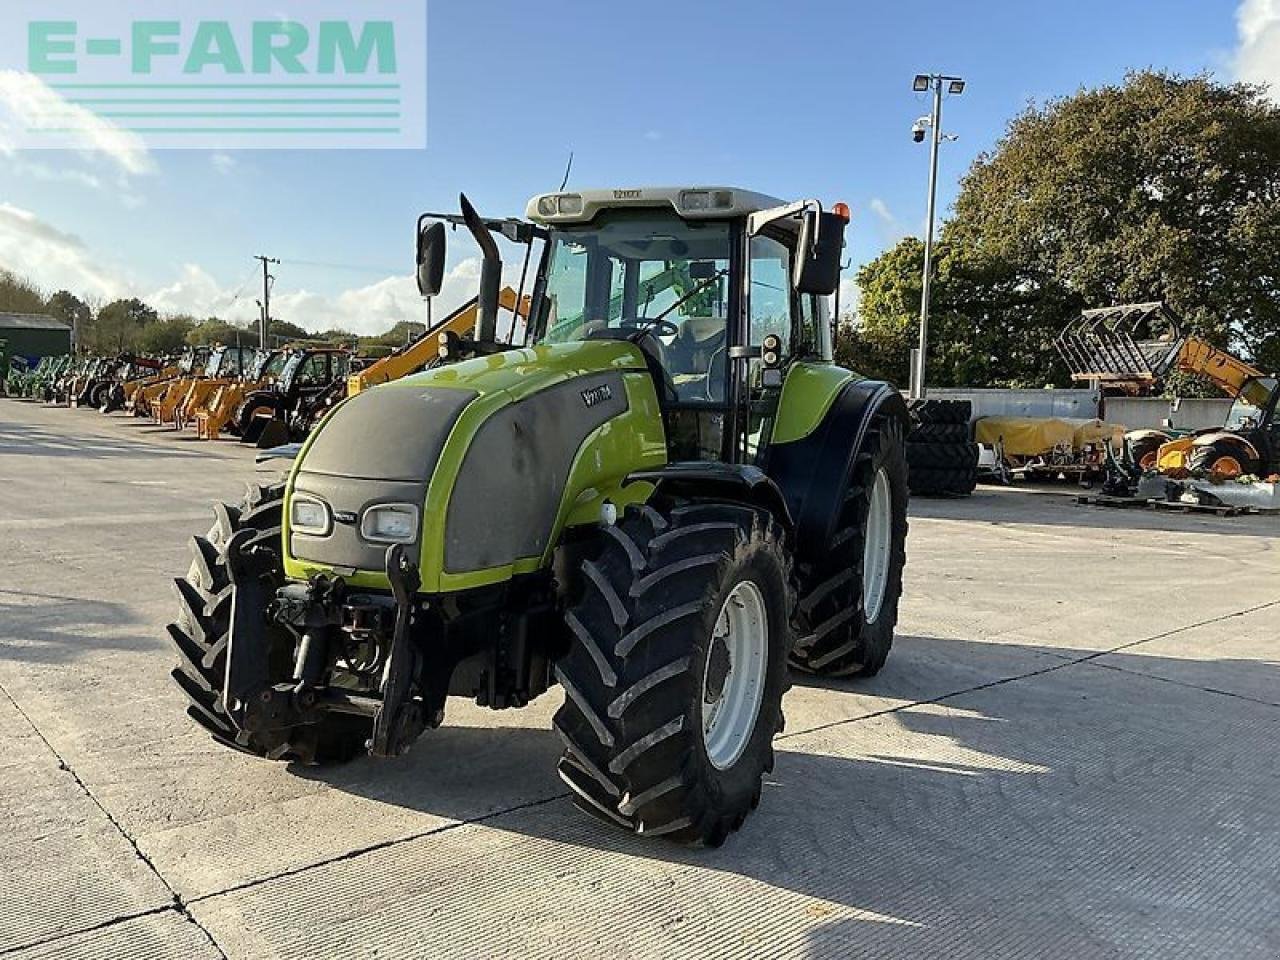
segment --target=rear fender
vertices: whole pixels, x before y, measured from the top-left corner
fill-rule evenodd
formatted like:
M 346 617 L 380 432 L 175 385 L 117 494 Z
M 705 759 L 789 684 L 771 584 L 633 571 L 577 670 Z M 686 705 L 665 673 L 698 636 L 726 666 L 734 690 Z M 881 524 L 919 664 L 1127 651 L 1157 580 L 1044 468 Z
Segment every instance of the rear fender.
M 1127 432 L 1124 438 L 1132 444 L 1148 438 L 1159 438 L 1162 443 L 1167 442 L 1173 439 L 1173 435 L 1165 431 L 1153 429 L 1140 429 Z
M 1256 460 L 1261 458 L 1257 448 L 1242 436 L 1233 432 L 1220 430 L 1198 435 L 1193 440 L 1193 447 L 1206 447 L 1219 442 L 1224 442 L 1237 446 L 1242 450 L 1247 453 L 1249 457 Z
M 868 433 L 877 418 L 883 417 L 899 424 L 904 434 L 909 430 L 909 416 L 905 402 L 896 389 L 886 382 L 871 380 L 852 380 L 844 385 L 815 429 L 798 440 L 770 444 L 765 457 L 764 469 L 785 498 L 795 525 L 797 558 L 804 561 L 820 558 L 835 533 L 855 458 L 865 447 Z

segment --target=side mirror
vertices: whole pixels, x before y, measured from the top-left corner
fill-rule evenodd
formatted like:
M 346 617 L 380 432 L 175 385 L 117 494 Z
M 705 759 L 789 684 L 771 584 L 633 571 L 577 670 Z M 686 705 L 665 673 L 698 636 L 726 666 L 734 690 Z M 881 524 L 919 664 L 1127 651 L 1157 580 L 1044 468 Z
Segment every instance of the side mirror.
M 421 295 L 428 298 L 433 297 L 440 292 L 443 282 L 446 253 L 446 235 L 445 226 L 442 221 L 435 221 L 421 230 L 418 237 L 416 263 L 417 286 Z
M 793 285 L 798 293 L 825 296 L 833 295 L 839 286 L 846 219 L 836 214 L 808 209 L 803 215 L 793 271 Z

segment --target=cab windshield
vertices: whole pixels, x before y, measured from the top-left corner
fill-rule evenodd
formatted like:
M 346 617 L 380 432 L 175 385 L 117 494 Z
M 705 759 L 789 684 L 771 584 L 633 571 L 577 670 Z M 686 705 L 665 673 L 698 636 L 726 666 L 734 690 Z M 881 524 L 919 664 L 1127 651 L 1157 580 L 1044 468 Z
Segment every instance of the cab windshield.
M 556 230 L 552 236 L 546 289 L 544 342 L 555 343 L 614 336 L 649 330 L 657 344 L 655 349 L 681 400 L 710 402 L 722 398 L 728 311 L 730 228 L 726 221 L 694 222 L 652 211 L 616 211 L 600 214 L 592 224 Z
M 1227 430 L 1244 431 L 1255 429 L 1259 426 L 1266 407 L 1277 388 L 1277 379 L 1269 377 L 1249 379 L 1233 404 L 1225 425 Z

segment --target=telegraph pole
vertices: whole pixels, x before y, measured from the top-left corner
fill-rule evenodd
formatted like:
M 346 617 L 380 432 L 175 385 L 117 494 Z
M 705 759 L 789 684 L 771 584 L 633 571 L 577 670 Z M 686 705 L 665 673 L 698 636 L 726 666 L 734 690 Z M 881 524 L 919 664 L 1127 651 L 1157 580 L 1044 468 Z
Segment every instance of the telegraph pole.
M 261 255 L 253 257 L 261 262 L 263 271 L 263 295 L 260 325 L 260 348 L 264 351 L 268 349 L 268 336 L 270 320 L 270 292 L 272 284 L 275 278 L 269 272 L 270 265 L 278 265 L 281 260 Z

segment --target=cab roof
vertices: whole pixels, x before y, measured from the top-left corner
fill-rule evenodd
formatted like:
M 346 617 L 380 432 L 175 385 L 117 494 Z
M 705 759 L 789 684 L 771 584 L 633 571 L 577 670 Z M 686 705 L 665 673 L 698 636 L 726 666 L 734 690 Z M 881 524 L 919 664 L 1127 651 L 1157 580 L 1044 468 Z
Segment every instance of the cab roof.
M 529 219 L 543 225 L 588 223 L 603 209 L 669 208 L 684 219 L 726 219 L 746 216 L 764 210 L 782 206 L 784 201 L 761 193 L 728 186 L 671 186 L 560 191 L 537 195 L 529 201 L 525 214 Z

